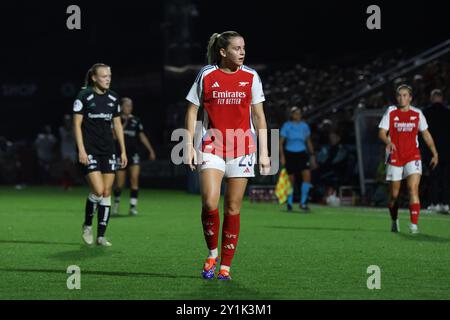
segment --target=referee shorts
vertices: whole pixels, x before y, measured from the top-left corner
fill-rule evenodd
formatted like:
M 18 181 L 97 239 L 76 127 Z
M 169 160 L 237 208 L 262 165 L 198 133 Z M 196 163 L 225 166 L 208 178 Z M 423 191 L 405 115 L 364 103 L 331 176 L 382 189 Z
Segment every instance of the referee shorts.
M 286 163 L 285 167 L 289 175 L 294 174 L 299 174 L 304 170 L 308 170 L 310 169 L 310 165 L 309 156 L 306 152 L 307 151 L 297 152 L 291 152 L 284 150 Z

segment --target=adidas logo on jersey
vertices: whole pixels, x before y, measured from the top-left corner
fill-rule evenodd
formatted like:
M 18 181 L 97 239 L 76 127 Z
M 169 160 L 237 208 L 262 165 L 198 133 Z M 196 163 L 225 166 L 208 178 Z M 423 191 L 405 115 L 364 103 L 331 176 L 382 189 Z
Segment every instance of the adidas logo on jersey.
M 394 121 L 399 121 L 399 119 L 397 115 L 394 119 Z
M 220 87 L 217 81 L 212 85 L 212 88 L 216 88 Z
M 250 173 L 250 169 L 247 167 L 244 171 L 244 173 Z
M 114 103 L 110 102 L 112 103 L 108 103 L 108 106 L 113 107 L 114 105 Z

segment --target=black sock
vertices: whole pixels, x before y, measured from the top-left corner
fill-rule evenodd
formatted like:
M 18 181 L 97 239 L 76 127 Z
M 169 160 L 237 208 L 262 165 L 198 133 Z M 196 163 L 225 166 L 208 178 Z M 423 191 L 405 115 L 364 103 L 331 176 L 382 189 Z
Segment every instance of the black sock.
M 97 237 L 104 237 L 109 220 L 110 216 L 110 211 L 111 207 L 110 205 L 106 205 L 100 204 L 98 207 L 98 222 Z
M 114 196 L 115 200 L 114 198 L 115 203 L 119 203 L 120 202 L 120 198 L 122 190 L 121 189 L 117 189 L 115 190 L 114 191 Z
M 135 208 L 137 204 L 138 196 L 138 189 L 131 189 L 130 192 L 130 204 L 131 208 Z
M 85 220 L 84 225 L 89 226 L 93 225 L 92 224 L 93 217 L 95 214 L 96 209 L 97 211 L 98 204 L 101 198 L 101 197 L 96 198 L 96 197 L 90 194 L 87 199 L 86 201 L 85 210 Z

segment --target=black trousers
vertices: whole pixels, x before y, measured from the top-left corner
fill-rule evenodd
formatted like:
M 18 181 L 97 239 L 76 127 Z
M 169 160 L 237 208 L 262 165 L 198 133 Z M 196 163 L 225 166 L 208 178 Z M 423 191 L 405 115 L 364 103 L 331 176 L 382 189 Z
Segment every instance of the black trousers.
M 450 162 L 446 162 L 442 163 L 439 163 L 435 169 L 430 171 L 430 200 L 432 204 L 450 204 Z

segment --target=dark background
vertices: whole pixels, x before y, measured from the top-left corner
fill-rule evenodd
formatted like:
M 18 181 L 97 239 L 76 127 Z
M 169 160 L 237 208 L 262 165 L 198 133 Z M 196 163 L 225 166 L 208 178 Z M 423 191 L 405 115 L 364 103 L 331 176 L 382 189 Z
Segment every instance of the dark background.
M 182 100 L 189 88 L 173 91 L 163 72 L 164 65 L 204 64 L 206 43 L 212 33 L 233 30 L 240 32 L 246 39 L 247 51 L 246 64 L 259 64 L 300 63 L 312 66 L 333 63 L 344 66 L 370 59 L 387 50 L 401 48 L 412 55 L 447 39 L 450 34 L 447 12 L 443 1 L 272 1 L 268 2 L 252 1 L 227 2 L 174 0 L 170 1 L 93 1 L 89 2 L 75 1 L 1 2 L 0 7 L 1 48 L 0 53 L 0 102 L 2 113 L 0 120 L 0 134 L 10 139 L 32 139 L 44 124 L 50 124 L 55 128 L 60 124 L 63 114 L 70 113 L 74 95 L 82 83 L 87 69 L 97 61 L 112 65 L 113 77 L 112 87 L 122 96 L 134 96 L 137 115 L 142 117 L 157 149 L 165 144 L 164 132 L 167 98 Z M 66 25 L 66 9 L 71 3 L 81 6 L 82 30 L 67 30 Z M 381 7 L 382 30 L 368 30 L 366 26 L 366 7 L 374 3 Z

